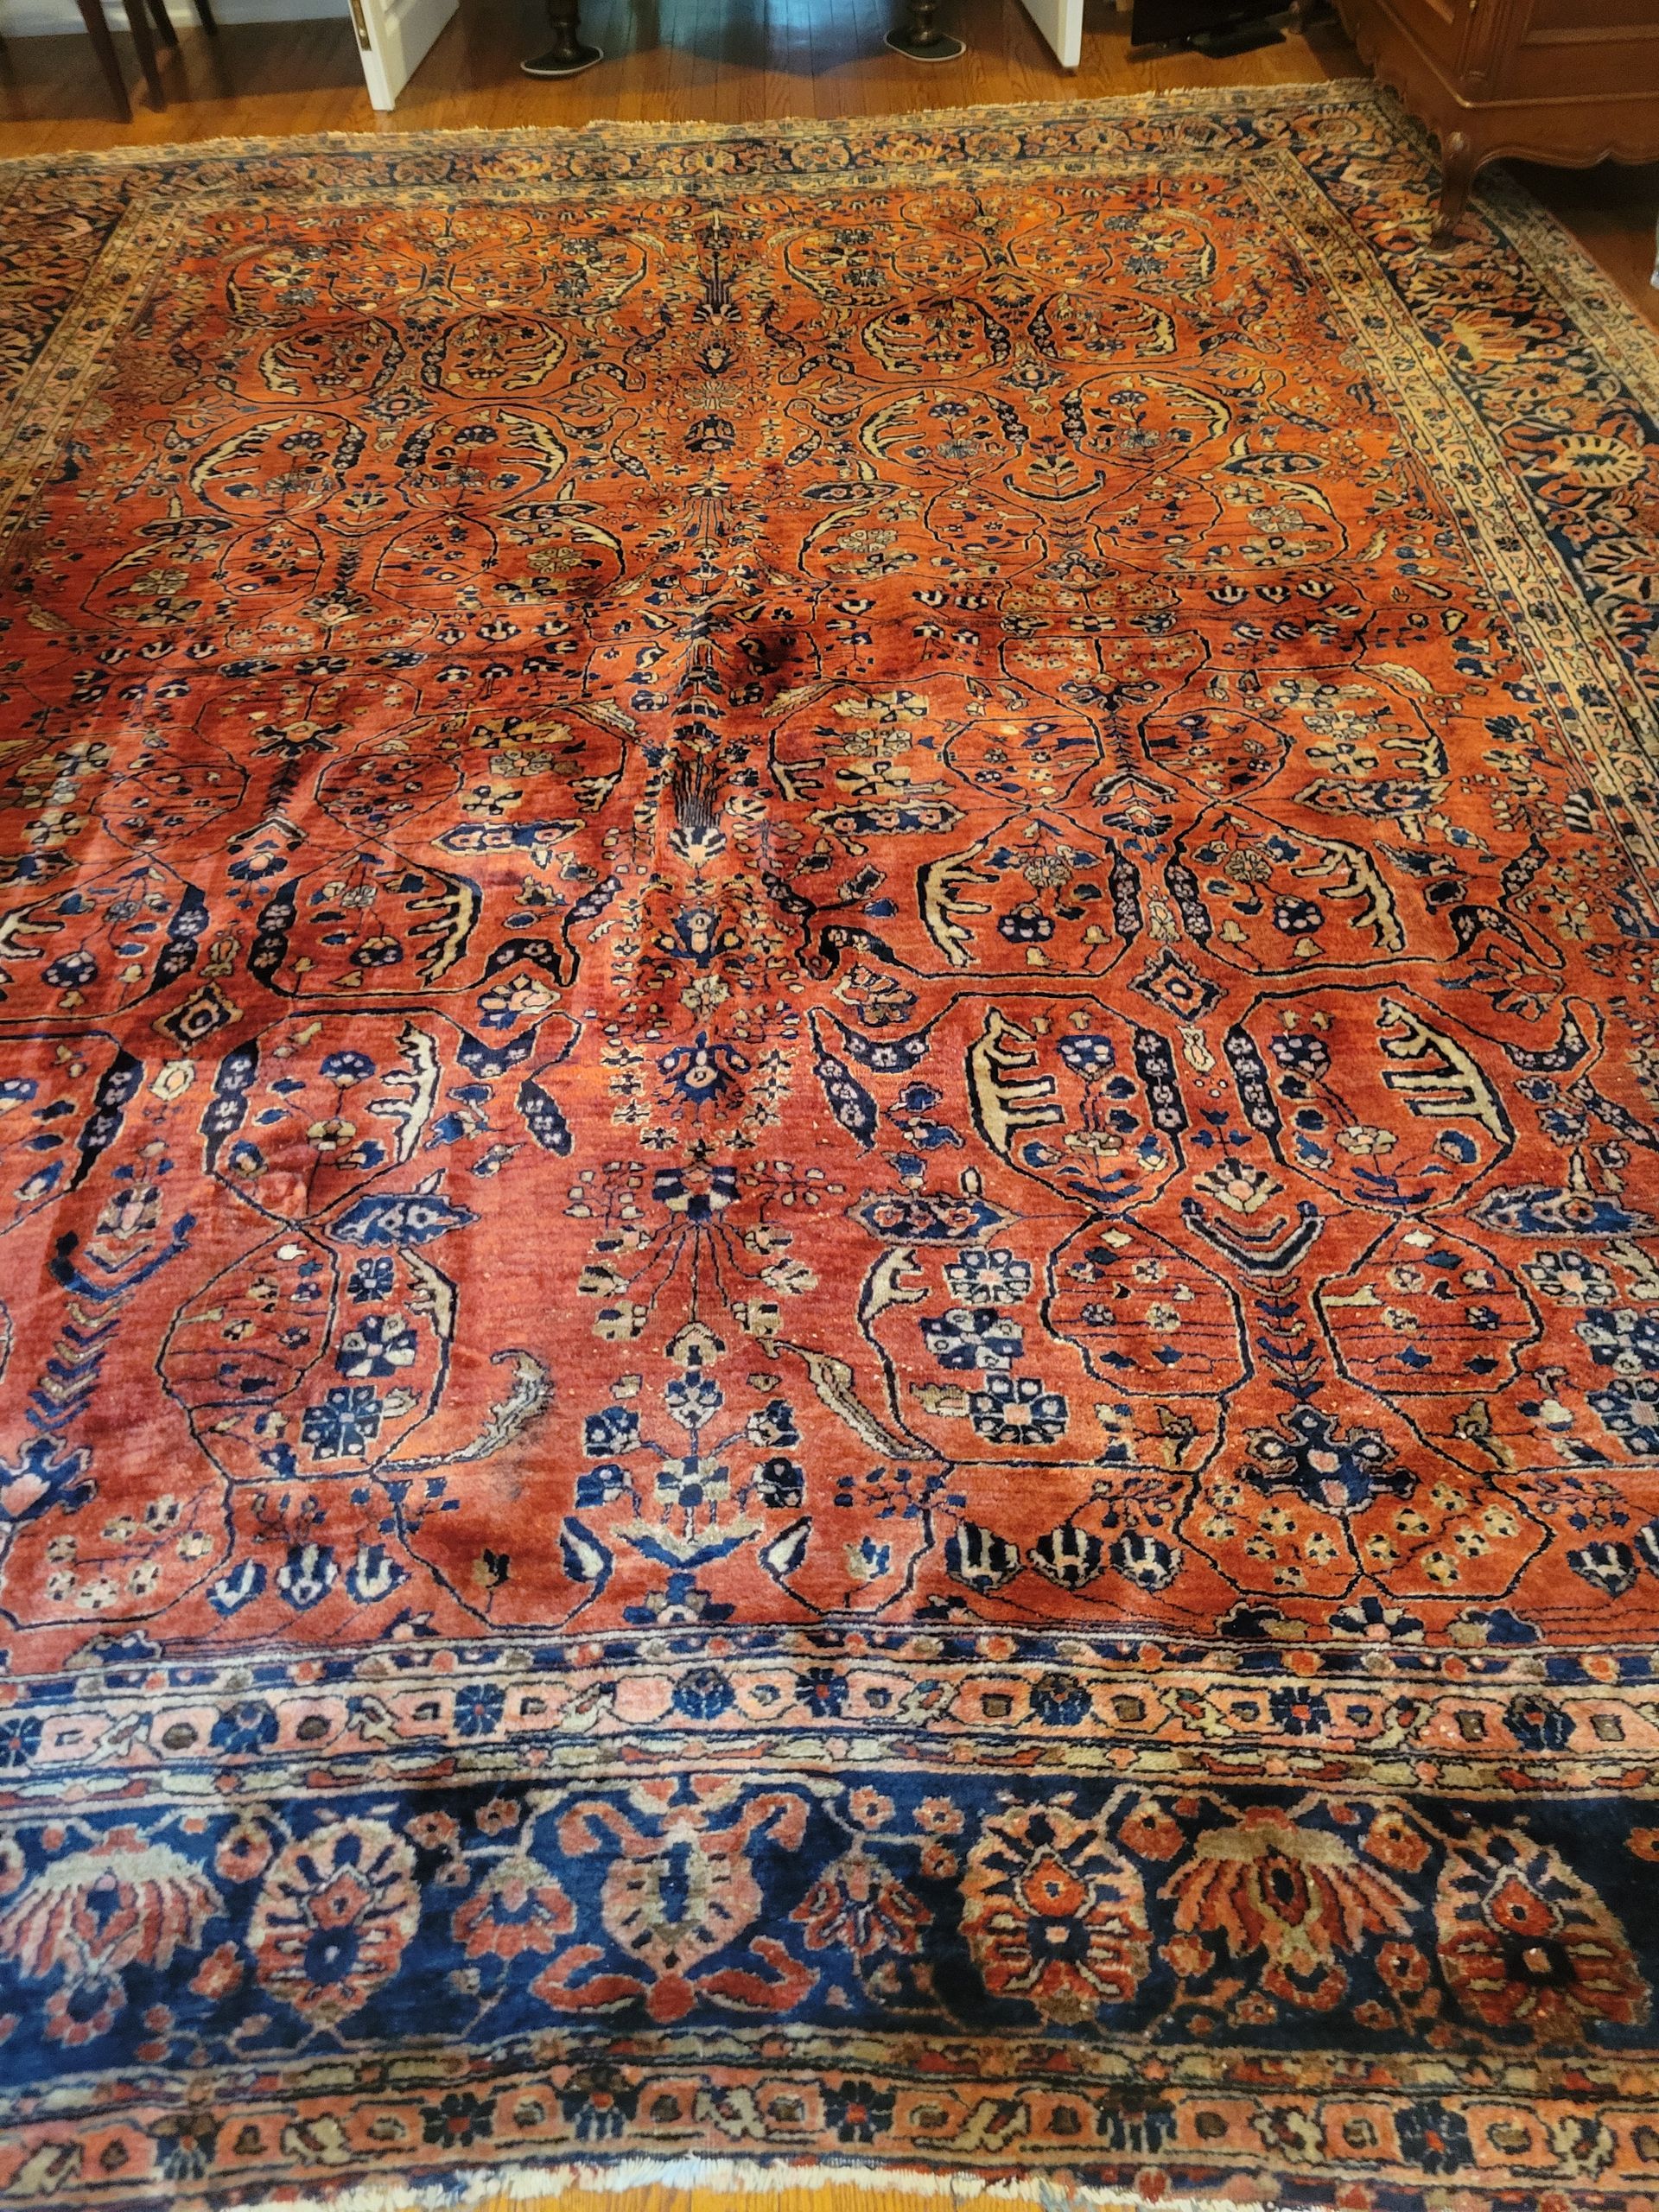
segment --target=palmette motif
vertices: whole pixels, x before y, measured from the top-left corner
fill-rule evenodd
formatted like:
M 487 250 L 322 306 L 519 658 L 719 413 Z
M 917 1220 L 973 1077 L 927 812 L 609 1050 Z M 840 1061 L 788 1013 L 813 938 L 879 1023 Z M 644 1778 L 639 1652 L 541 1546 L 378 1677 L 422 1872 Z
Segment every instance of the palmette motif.
M 1352 2205 L 1637 2203 L 1659 2190 L 1655 1639 L 1659 1624 L 1659 1194 L 1652 797 L 1653 354 L 1525 202 L 1491 202 L 1450 257 L 1422 255 L 1424 154 L 1384 99 L 1341 87 L 883 124 L 254 147 L 17 169 L 0 225 L 7 301 L 0 1060 L 3 1710 L 0 1710 L 0 2192 L 18 2202 L 145 2203 L 641 2152 L 861 2157 Z

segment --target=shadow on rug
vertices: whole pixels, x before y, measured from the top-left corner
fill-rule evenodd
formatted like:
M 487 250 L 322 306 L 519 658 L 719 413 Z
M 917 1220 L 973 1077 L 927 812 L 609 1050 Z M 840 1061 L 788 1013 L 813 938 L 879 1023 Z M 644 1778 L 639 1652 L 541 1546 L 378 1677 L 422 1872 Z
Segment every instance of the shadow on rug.
M 862 124 L 291 142 L 12 167 L 0 207 L 5 553 L 0 1183 L 10 1359 L 0 1420 L 8 1669 L 0 1725 L 0 2194 L 55 2207 L 199 2205 L 385 2183 L 384 2203 L 662 2176 L 652 2160 L 863 2161 L 923 2201 L 919 2176 L 1350 2207 L 1631 2206 L 1659 2188 L 1655 1637 L 1659 1617 L 1659 1047 L 1655 1016 L 1656 356 L 1649 336 L 1529 201 L 1491 184 L 1452 253 L 1426 254 L 1433 164 L 1389 101 L 1342 86 Z

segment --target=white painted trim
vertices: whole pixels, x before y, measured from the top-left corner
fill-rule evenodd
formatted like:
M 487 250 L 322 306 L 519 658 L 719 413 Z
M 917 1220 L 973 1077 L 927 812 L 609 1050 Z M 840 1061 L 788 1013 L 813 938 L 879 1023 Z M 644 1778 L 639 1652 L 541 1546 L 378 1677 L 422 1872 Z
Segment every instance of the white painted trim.
M 363 70 L 372 104 L 379 111 L 393 109 L 398 95 L 457 8 L 457 0 L 353 0 L 352 11 Z
M 1023 0 L 1023 5 L 1064 70 L 1073 71 L 1080 66 L 1084 9 L 1084 0 Z

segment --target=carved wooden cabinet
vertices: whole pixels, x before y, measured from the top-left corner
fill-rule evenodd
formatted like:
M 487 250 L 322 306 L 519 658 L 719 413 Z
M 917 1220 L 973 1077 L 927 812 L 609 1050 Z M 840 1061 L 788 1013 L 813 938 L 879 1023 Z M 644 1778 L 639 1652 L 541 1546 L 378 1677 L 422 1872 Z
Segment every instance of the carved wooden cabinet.
M 1474 175 L 1484 162 L 1506 155 L 1581 166 L 1607 157 L 1636 162 L 1659 157 L 1659 0 L 1335 0 L 1359 54 L 1439 137 L 1442 158 L 1442 194 L 1435 243 L 1448 240 L 1466 203 Z

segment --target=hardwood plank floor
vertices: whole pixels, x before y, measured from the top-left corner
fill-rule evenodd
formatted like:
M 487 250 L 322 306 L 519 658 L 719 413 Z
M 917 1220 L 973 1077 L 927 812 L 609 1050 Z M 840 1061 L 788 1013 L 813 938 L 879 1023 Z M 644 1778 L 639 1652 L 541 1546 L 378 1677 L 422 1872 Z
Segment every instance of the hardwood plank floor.
M 117 123 L 85 36 L 15 38 L 0 51 L 0 153 L 16 155 L 229 137 L 583 123 L 591 119 L 757 121 L 791 115 L 878 114 L 994 102 L 1098 96 L 1171 87 L 1294 82 L 1360 73 L 1351 46 L 1332 23 L 1224 62 L 1188 54 L 1140 63 L 1128 59 L 1127 19 L 1104 0 L 1090 0 L 1080 70 L 1061 73 L 1016 0 L 945 0 L 944 18 L 969 39 L 970 52 L 955 65 L 916 65 L 890 52 L 880 38 L 899 0 L 584 0 L 583 28 L 607 52 L 599 67 L 567 83 L 528 80 L 517 68 L 520 55 L 545 42 L 541 0 L 465 0 L 390 117 L 369 106 L 346 20 L 226 26 L 215 41 L 182 28 L 177 53 L 162 58 L 170 105 L 161 113 L 137 105 L 130 125 Z M 1659 294 L 1651 288 L 1659 164 L 1626 169 L 1606 164 L 1584 173 L 1525 167 L 1525 181 L 1564 219 L 1648 319 L 1659 327 Z

